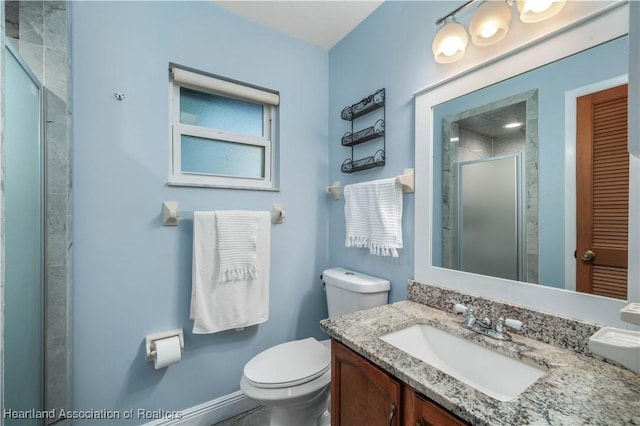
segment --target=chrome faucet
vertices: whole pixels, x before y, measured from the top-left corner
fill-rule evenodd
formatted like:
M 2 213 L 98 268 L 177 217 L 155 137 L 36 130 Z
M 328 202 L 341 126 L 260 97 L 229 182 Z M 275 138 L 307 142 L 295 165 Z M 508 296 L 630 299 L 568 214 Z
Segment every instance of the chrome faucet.
M 519 320 L 507 319 L 501 317 L 496 320 L 495 324 L 492 328 L 492 321 L 487 317 L 480 319 L 476 318 L 474 309 L 465 306 L 461 304 L 456 304 L 454 307 L 455 312 L 465 314 L 465 319 L 461 326 L 466 329 L 482 334 L 501 341 L 511 341 L 512 339 L 510 335 L 504 329 L 507 327 L 517 330 L 522 329 L 522 324 Z

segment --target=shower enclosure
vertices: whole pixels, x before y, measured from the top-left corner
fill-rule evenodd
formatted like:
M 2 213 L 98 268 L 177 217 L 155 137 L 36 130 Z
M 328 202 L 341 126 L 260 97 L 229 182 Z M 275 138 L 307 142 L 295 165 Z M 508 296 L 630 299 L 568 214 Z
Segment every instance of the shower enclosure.
M 524 280 L 524 257 L 522 211 L 522 180 L 521 153 L 507 155 L 466 162 L 458 163 L 457 173 L 457 246 L 459 270 L 515 280 Z
M 4 146 L 5 150 L 4 205 L 5 258 L 4 329 L 4 424 L 37 424 L 35 419 L 24 420 L 12 419 L 11 411 L 43 410 L 44 406 L 43 382 L 44 372 L 43 348 L 44 342 L 44 267 L 44 214 L 43 87 L 12 46 L 8 43 L 4 48 L 5 95 Z

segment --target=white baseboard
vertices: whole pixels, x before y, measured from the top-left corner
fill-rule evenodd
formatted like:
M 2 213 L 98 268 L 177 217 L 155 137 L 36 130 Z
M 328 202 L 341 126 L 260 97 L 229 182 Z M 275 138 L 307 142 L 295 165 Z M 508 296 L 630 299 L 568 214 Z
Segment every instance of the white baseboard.
M 231 394 L 226 395 L 190 408 L 183 410 L 177 415 L 170 419 L 160 419 L 145 424 L 144 426 L 209 426 L 258 407 L 258 403 L 249 399 L 242 391 L 238 391 Z

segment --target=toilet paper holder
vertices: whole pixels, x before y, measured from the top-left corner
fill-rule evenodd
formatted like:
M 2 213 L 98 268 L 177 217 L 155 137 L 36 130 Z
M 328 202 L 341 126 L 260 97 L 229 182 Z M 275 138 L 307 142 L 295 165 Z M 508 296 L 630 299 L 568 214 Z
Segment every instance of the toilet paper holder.
M 146 361 L 153 362 L 156 356 L 156 347 L 155 343 L 156 341 L 172 337 L 177 336 L 179 337 L 181 353 L 184 351 L 184 338 L 182 329 L 171 330 L 147 335 L 145 345 Z

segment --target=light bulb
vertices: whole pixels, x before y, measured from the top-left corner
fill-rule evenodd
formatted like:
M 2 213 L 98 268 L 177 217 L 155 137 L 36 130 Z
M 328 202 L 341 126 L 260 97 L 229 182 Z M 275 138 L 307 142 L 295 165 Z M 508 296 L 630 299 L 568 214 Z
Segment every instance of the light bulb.
M 454 55 L 459 51 L 464 49 L 464 46 L 462 40 L 456 37 L 449 37 L 442 41 L 440 50 L 445 56 L 450 57 Z
M 553 2 L 550 0 L 529 0 L 528 2 L 531 11 L 537 13 L 541 13 L 549 9 Z
M 477 8 L 472 18 L 469 26 L 469 30 L 474 44 L 480 46 L 487 46 L 498 42 L 503 39 L 507 35 L 512 17 L 511 7 L 505 2 L 501 0 L 487 0 Z
M 520 13 L 520 20 L 525 23 L 533 23 L 545 20 L 557 14 L 564 6 L 567 0 L 518 0 L 517 5 L 518 12 Z
M 488 22 L 483 26 L 480 32 L 480 36 L 484 38 L 489 38 L 493 36 L 497 33 L 498 29 L 498 24 L 495 22 Z

